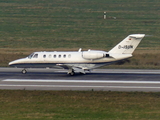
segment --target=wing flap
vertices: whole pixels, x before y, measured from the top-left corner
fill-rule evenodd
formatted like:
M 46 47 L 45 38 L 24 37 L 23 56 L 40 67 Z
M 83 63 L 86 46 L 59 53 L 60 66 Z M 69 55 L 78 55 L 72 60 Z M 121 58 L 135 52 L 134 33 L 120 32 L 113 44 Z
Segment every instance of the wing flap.
M 75 72 L 79 72 L 85 74 L 85 70 L 90 70 L 86 67 L 83 67 L 78 65 L 72 64 L 74 65 L 62 64 L 56 64 L 56 65 L 61 67 L 65 69 L 77 71 Z

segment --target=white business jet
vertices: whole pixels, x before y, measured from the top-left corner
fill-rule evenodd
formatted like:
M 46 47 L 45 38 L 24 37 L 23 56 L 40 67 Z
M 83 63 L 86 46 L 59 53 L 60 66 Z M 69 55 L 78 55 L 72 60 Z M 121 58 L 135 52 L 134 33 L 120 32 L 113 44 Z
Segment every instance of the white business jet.
M 104 51 L 94 50 L 82 51 L 81 48 L 77 51 L 69 52 L 56 52 L 58 51 L 49 52 L 43 51 L 45 52 L 35 52 L 28 56 L 28 57 L 16 60 L 9 63 L 9 66 L 13 66 L 19 68 L 23 68 L 22 71 L 23 74 L 27 73 L 27 68 L 55 68 L 55 67 L 67 69 L 69 75 L 74 75 L 76 71 L 77 72 L 85 74 L 86 72 L 98 67 L 105 66 L 103 65 L 108 65 L 115 62 L 126 59 L 132 57 L 132 54 L 142 39 L 145 35 L 146 34 L 132 34 L 128 36 L 113 48 L 108 52 Z

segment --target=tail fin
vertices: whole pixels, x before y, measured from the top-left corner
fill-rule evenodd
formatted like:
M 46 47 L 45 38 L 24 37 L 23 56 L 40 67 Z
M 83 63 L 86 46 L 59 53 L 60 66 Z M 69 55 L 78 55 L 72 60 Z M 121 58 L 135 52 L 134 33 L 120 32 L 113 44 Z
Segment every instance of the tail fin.
M 146 34 L 133 34 L 128 36 L 113 48 L 109 51 L 109 53 L 124 54 L 132 54 L 141 41 L 145 35 Z

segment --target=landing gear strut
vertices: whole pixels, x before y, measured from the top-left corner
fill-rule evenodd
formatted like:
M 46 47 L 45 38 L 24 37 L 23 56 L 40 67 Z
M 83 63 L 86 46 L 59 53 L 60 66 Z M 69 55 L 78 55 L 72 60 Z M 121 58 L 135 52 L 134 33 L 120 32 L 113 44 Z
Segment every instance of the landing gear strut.
M 71 76 L 74 76 L 75 74 L 74 70 L 69 70 L 68 74 Z
M 75 74 L 74 70 L 73 72 L 69 73 L 70 76 L 74 76 Z
M 27 72 L 26 68 L 25 70 L 24 68 L 21 72 L 22 74 L 26 74 Z

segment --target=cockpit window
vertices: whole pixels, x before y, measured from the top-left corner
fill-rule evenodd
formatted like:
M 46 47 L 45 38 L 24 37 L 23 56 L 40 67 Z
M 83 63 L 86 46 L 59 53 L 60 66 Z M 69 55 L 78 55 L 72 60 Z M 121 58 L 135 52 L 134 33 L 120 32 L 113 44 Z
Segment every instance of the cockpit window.
M 29 55 L 28 58 L 31 59 L 33 57 L 34 53 L 33 53 Z
M 38 58 L 38 54 L 36 54 L 32 57 L 34 58 Z

